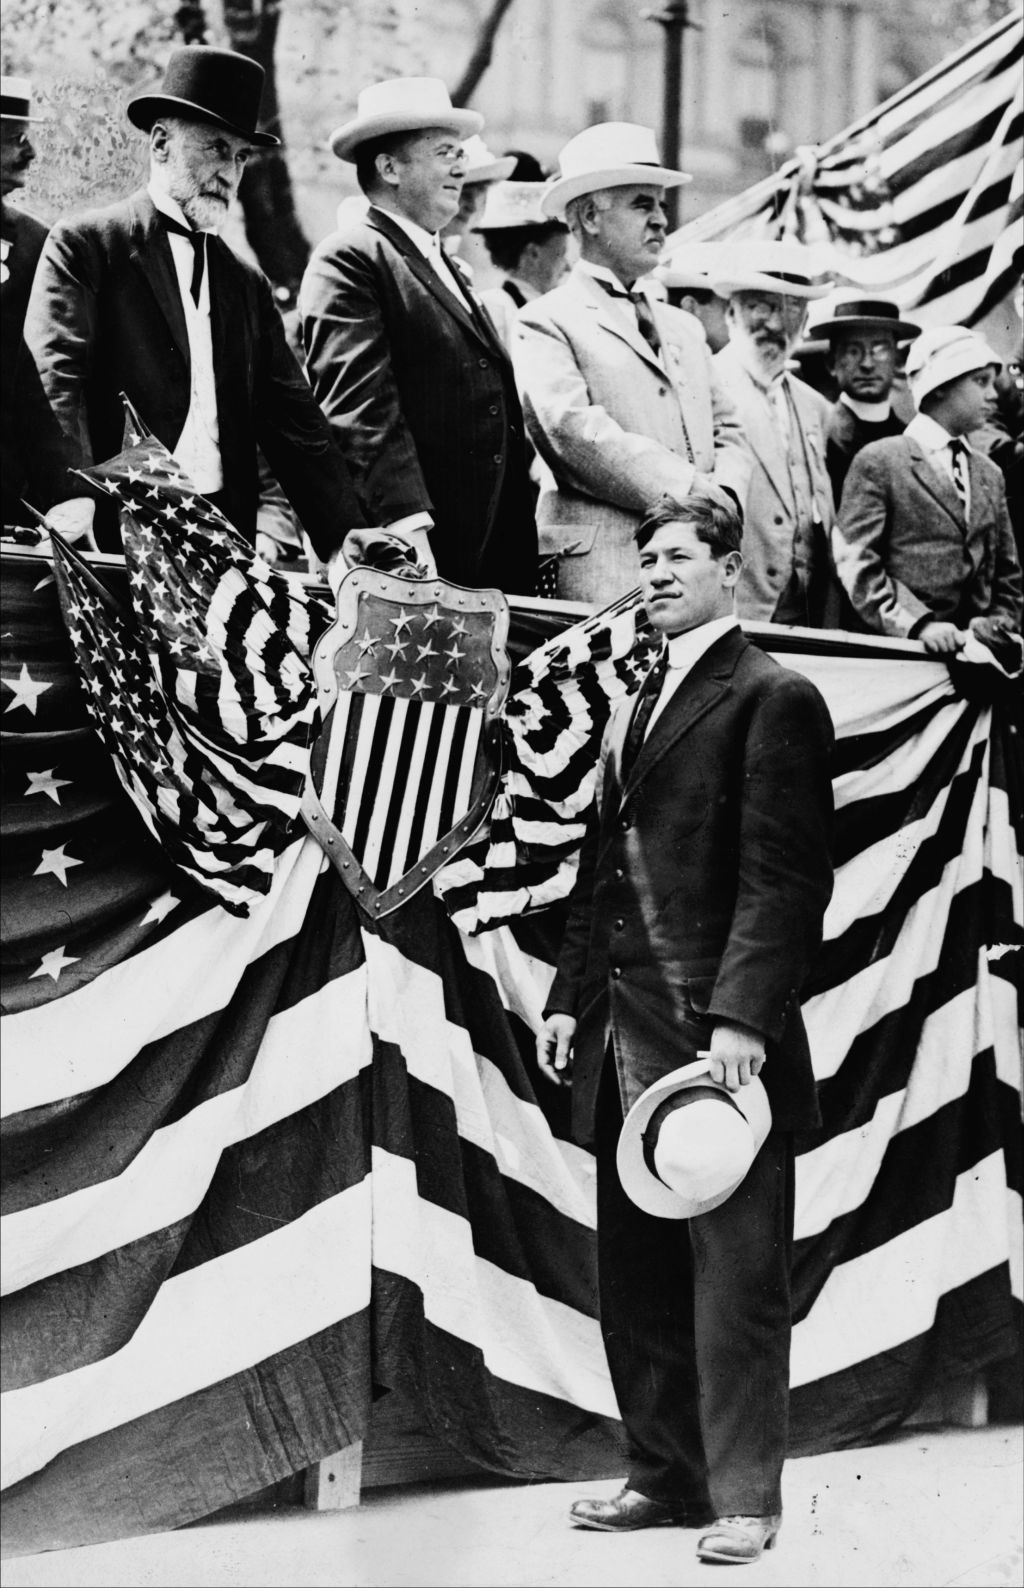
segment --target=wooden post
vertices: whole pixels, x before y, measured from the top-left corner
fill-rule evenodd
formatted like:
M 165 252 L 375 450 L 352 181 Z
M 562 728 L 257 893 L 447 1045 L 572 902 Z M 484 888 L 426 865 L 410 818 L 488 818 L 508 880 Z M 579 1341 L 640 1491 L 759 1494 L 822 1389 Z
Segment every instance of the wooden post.
M 363 1442 L 358 1441 L 306 1470 L 304 1492 L 304 1505 L 306 1509 L 323 1510 L 340 1510 L 357 1506 L 360 1502 Z

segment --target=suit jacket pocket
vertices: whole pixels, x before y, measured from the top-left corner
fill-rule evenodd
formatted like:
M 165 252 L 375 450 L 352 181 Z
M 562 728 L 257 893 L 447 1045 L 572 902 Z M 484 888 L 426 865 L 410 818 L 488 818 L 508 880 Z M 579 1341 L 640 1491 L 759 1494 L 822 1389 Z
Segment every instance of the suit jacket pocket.
M 597 524 L 545 524 L 538 527 L 540 557 L 561 556 L 576 556 L 588 554 L 593 550 L 598 531 Z

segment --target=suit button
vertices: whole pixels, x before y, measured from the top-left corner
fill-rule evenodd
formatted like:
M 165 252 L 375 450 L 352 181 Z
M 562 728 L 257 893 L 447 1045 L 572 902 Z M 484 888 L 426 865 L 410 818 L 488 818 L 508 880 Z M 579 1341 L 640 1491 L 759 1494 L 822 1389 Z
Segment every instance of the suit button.
M 623 818 L 620 822 L 620 831 L 626 832 L 630 830 L 631 823 L 628 818 Z
M 489 414 L 492 416 L 498 416 L 500 411 L 498 405 L 491 405 L 489 408 Z
M 493 461 L 496 465 L 500 465 L 502 461 L 502 453 L 497 453 L 493 455 Z
M 478 361 L 479 367 L 482 369 L 487 369 L 489 366 L 489 361 L 485 358 L 480 358 Z
M 778 574 L 778 569 L 774 566 L 768 565 L 765 569 L 766 575 L 770 578 L 775 578 Z
M 624 870 L 621 868 L 617 868 L 614 873 L 616 880 L 622 880 L 624 876 Z
M 625 922 L 623 918 L 617 918 L 614 923 L 615 930 L 620 930 L 624 929 Z
M 659 395 L 663 396 L 668 394 L 668 389 L 663 386 L 659 388 Z
M 619 979 L 622 973 L 620 967 L 615 966 L 611 968 L 610 974 L 613 979 Z
M 782 515 L 777 514 L 774 518 L 774 522 L 776 526 L 780 526 L 783 524 L 784 520 Z

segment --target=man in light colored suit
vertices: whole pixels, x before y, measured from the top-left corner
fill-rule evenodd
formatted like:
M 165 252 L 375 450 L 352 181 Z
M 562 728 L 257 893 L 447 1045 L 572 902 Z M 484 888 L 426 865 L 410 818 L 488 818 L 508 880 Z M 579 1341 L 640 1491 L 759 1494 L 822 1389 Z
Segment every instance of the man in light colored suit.
M 829 617 L 829 596 L 834 594 L 826 541 L 834 516 L 833 496 L 825 462 L 825 440 L 831 405 L 789 371 L 789 361 L 802 332 L 809 302 L 830 292 L 831 284 L 815 285 L 816 261 L 812 251 L 800 245 L 769 241 L 745 241 L 732 251 L 739 265 L 713 283 L 716 292 L 728 299 L 729 344 L 715 356 L 716 370 L 734 404 L 755 462 L 746 500 L 744 530 L 744 567 L 737 590 L 737 609 L 742 618 L 820 627 Z
M 560 175 L 543 198 L 544 213 L 567 222 L 579 245 L 580 259 L 564 283 L 522 310 L 515 328 L 512 351 L 528 429 L 545 469 L 538 508 L 542 550 L 559 554 L 558 592 L 561 597 L 601 603 L 610 602 L 637 584 L 633 533 L 650 505 L 664 493 L 682 496 L 713 483 L 730 491 L 741 508 L 752 463 L 730 402 L 714 369 L 702 328 L 692 316 L 651 299 L 635 284 L 657 264 L 665 234 L 664 189 L 689 180 L 684 173 L 661 167 L 652 131 L 628 123 L 605 123 L 580 132 L 560 153 Z

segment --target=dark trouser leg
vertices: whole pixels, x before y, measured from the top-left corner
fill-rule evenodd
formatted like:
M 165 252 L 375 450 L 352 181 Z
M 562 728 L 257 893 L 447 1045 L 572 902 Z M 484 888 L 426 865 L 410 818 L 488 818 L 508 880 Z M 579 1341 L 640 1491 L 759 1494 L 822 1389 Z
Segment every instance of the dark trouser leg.
M 743 1183 L 721 1207 L 688 1222 L 694 1253 L 696 1354 L 701 1388 L 701 1414 L 713 1506 L 717 1515 L 781 1513 L 781 1476 L 788 1430 L 789 1355 L 791 1328 L 790 1278 L 794 1183 L 792 1138 L 787 1134 L 770 1134 Z
M 708 1505 L 705 1461 L 697 1396 L 690 1245 L 687 1223 L 655 1219 L 635 1207 L 622 1190 L 615 1167 L 615 1149 L 623 1120 L 612 1065 L 607 1065 L 598 1103 L 596 1152 L 598 1200 L 597 1229 L 601 1323 L 612 1379 L 632 1450 L 628 1486 L 653 1499 L 682 1502 L 704 1511 Z

